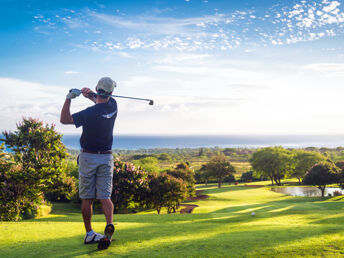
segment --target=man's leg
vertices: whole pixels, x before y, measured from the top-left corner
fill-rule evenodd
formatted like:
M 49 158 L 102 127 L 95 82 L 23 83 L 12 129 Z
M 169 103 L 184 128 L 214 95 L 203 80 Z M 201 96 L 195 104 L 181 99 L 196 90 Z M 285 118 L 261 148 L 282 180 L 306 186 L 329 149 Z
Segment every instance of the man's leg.
M 106 218 L 107 225 L 108 224 L 112 224 L 113 222 L 113 217 L 114 207 L 112 201 L 109 199 L 102 199 L 104 200 L 100 200 L 102 207 L 103 212 Z
M 101 201 L 103 211 L 106 218 L 107 224 L 104 231 L 104 238 L 100 239 L 98 245 L 98 249 L 107 249 L 111 243 L 113 234 L 115 229 L 112 223 L 113 219 L 113 213 L 114 209 L 113 204 L 111 200 L 112 190 L 113 168 L 113 158 L 112 154 L 108 155 L 103 155 L 102 158 L 103 163 L 98 167 L 96 179 L 97 198 Z
M 114 208 L 111 198 L 113 187 L 112 183 L 113 177 L 113 158 L 112 154 L 107 154 L 105 155 L 100 155 L 98 161 L 103 163 L 97 168 L 96 181 L 96 193 L 97 197 L 96 198 L 100 200 L 104 214 L 106 218 L 107 224 L 112 224 L 113 220 L 113 216 Z
M 90 232 L 92 229 L 91 224 L 91 220 L 93 212 L 93 199 L 86 199 L 82 200 L 82 214 L 85 227 L 86 231 L 86 232 Z

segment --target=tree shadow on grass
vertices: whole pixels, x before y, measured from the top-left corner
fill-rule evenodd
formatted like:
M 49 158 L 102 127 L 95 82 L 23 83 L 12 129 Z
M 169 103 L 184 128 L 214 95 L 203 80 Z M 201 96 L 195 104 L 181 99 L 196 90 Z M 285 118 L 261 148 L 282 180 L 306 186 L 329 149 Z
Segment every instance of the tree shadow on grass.
M 327 199 L 323 200 L 319 198 L 296 197 L 292 197 L 287 199 L 267 202 L 256 204 L 239 205 L 228 207 L 214 211 L 213 213 L 236 213 L 241 212 L 244 210 L 248 210 L 253 209 L 257 209 L 260 207 L 264 207 L 260 210 L 263 212 L 269 212 L 270 215 L 274 214 L 278 215 L 293 212 L 303 214 L 306 212 L 318 212 L 322 210 L 325 211 L 337 211 L 338 209 L 342 209 L 338 203 L 332 202 L 328 202 Z M 278 210 L 284 210 L 279 212 Z M 312 210 L 311 208 L 307 206 L 311 206 Z
M 37 241 L 19 241 L 13 244 L 8 244 L 5 246 L 1 246 L 1 257 L 73 257 L 81 255 L 92 255 L 98 251 L 96 245 L 84 245 L 83 240 L 84 235 L 77 235 L 79 236 L 71 237 L 57 238 L 53 239 Z M 47 234 L 52 233 L 54 232 L 47 232 Z
M 211 213 L 199 214 L 168 214 L 164 215 L 150 214 L 127 214 L 115 215 L 116 227 L 115 237 L 116 241 L 107 251 L 96 252 L 96 246 L 83 246 L 83 235 L 38 241 L 26 241 L 22 243 L 13 243 L 1 248 L 4 256 L 23 257 L 27 256 L 36 257 L 46 256 L 65 257 L 80 256 L 84 255 L 91 256 L 119 255 L 144 257 L 149 256 L 163 257 L 172 256 L 222 256 L 240 257 L 249 255 L 272 253 L 275 247 L 314 237 L 320 237 L 326 234 L 342 233 L 344 229 L 343 216 L 338 215 L 338 209 L 342 209 L 340 203 L 328 201 L 328 199 L 299 197 L 292 197 L 287 199 L 262 203 L 228 207 Z M 44 218 L 31 221 L 61 222 L 71 221 L 80 222 L 80 227 L 83 227 L 81 214 L 55 218 Z M 287 223 L 283 226 L 283 218 L 292 215 L 305 215 L 308 222 L 302 225 L 291 225 Z M 279 224 L 260 223 L 261 220 L 278 218 Z M 104 215 L 94 215 L 93 222 L 104 222 Z M 253 209 L 256 213 L 255 218 L 249 215 Z M 340 248 L 339 243 L 332 248 Z M 319 220 L 320 216 L 328 216 Z M 54 232 L 47 232 L 47 234 L 54 234 Z M 134 227 L 129 226 L 132 222 Z M 56 230 L 60 229 L 57 225 Z
M 208 189 L 203 191 L 202 194 L 215 194 L 227 192 L 239 191 L 248 190 L 254 190 L 258 188 L 254 188 L 247 186 L 243 186 L 239 185 L 237 186 L 224 186 L 220 188 L 214 188 Z
M 344 225 L 344 217 L 343 210 L 339 210 L 337 214 L 333 214 L 326 218 L 320 218 L 320 217 L 311 222 L 311 224 L 323 224 Z
M 118 228 L 115 233 L 116 240 L 107 251 L 97 251 L 96 245 L 85 245 L 82 243 L 83 235 L 38 241 L 33 242 L 27 241 L 23 243 L 15 243 L 2 248 L 2 254 L 6 257 L 70 257 L 86 255 L 89 256 L 101 256 L 110 255 L 148 257 L 163 257 L 172 256 L 176 257 L 189 256 L 204 256 L 241 257 L 264 250 L 271 251 L 275 246 L 286 245 L 291 242 L 298 241 L 328 233 L 340 233 L 344 231 L 344 226 L 338 227 L 334 226 L 327 230 L 318 227 L 314 227 L 310 230 L 306 230 L 302 227 L 289 225 L 289 227 L 269 225 L 262 226 L 262 225 L 246 227 L 232 227 L 228 220 L 223 222 L 220 226 L 214 217 L 213 220 L 198 222 L 194 222 L 191 215 L 186 223 L 161 222 L 153 222 L 149 227 L 125 228 Z

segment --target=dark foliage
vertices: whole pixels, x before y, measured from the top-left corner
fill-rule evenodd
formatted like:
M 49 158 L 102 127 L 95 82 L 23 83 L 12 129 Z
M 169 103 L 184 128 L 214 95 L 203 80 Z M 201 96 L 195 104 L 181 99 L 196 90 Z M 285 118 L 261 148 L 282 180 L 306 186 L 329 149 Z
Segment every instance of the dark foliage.
M 322 193 L 322 197 L 324 197 L 324 193 L 326 186 L 326 185 L 336 183 L 339 181 L 339 170 L 333 163 L 327 162 L 323 162 L 313 166 L 305 175 L 303 179 L 303 183 L 305 184 L 318 186 Z
M 43 199 L 42 196 L 44 192 L 55 189 L 59 192 L 64 186 L 69 185 L 65 180 L 62 167 L 62 163 L 66 155 L 66 150 L 61 141 L 62 135 L 56 132 L 54 126 L 45 125 L 40 121 L 31 118 L 27 119 L 24 118 L 23 121 L 17 124 L 17 131 L 13 132 L 4 132 L 4 137 L 3 141 L 12 152 L 12 162 L 2 159 L 0 171 L 0 202 L 1 220 L 20 220 L 23 213 L 29 213 L 34 211 Z M 62 189 L 69 191 L 70 189 Z

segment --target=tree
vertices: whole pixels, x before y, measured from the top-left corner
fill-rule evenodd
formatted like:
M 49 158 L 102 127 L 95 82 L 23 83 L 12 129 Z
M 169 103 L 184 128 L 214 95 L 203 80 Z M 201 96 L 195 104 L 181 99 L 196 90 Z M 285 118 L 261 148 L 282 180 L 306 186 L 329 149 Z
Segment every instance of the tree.
M 339 169 L 343 171 L 344 169 L 344 160 L 340 160 L 335 163 L 335 164 Z
M 250 160 L 251 165 L 255 172 L 256 172 L 261 176 L 265 176 L 270 178 L 273 186 L 274 182 L 278 185 L 281 185 L 281 181 L 288 173 L 292 171 L 293 167 L 293 157 L 291 151 L 287 150 L 282 147 L 269 147 L 263 148 L 258 150 L 257 152 L 253 153 L 252 157 Z
M 161 153 L 158 158 L 158 159 L 163 161 L 167 161 L 171 160 L 171 156 L 167 153 Z
M 300 183 L 306 172 L 310 170 L 314 165 L 318 163 L 326 160 L 326 157 L 317 152 L 300 150 L 294 150 L 294 170 L 291 176 L 298 178 L 299 182 Z
M 207 171 L 207 167 L 206 164 L 203 164 L 199 170 L 196 170 L 195 175 L 195 179 L 197 183 L 205 183 L 206 186 L 208 184 L 208 180 L 212 177 L 211 176 L 208 170 Z
M 184 201 L 188 196 L 189 195 L 187 185 L 184 181 L 180 178 L 169 177 L 167 181 L 166 182 L 166 186 L 168 189 L 166 196 L 166 200 L 167 200 L 166 204 L 167 212 L 170 213 L 175 213 L 178 208 L 180 205 L 180 203 Z
M 339 160 L 341 161 L 337 161 L 335 164 L 339 169 L 340 170 L 339 177 L 339 183 L 341 188 L 344 189 L 344 160 Z
M 324 196 L 324 190 L 325 192 L 326 185 L 331 184 L 338 182 L 339 178 L 339 170 L 333 163 L 327 162 L 323 162 L 313 166 L 305 175 L 303 179 L 303 183 L 310 185 L 316 185 L 321 190 L 322 196 L 323 198 Z
M 206 171 L 207 175 L 216 178 L 216 179 L 218 183 L 218 187 L 220 188 L 225 177 L 232 175 L 235 173 L 235 169 L 227 159 L 225 155 L 223 153 L 219 153 L 218 155 L 214 157 L 207 163 L 206 163 L 202 169 Z
M 240 181 L 243 182 L 250 182 L 262 180 L 266 180 L 268 178 L 260 177 L 262 178 L 257 178 L 254 172 L 255 171 L 250 170 L 250 171 L 242 173 L 241 178 L 240 176 Z
M 188 196 L 193 196 L 195 193 L 195 174 L 193 170 L 188 163 L 184 162 L 180 162 L 174 169 L 168 169 L 166 173 L 176 178 L 178 178 L 184 181 L 187 187 L 188 191 Z
M 1 196 L 0 204 L 2 207 L 2 212 L 7 210 L 9 202 L 14 208 L 13 213 L 9 219 L 18 220 L 21 218 L 20 213 L 25 210 L 34 210 L 42 199 L 42 193 L 54 188 L 55 184 L 64 180 L 62 169 L 62 163 L 67 154 L 65 147 L 61 141 L 62 135 L 56 132 L 54 126 L 44 125 L 41 121 L 30 118 L 28 119 L 24 118 L 23 121 L 17 124 L 17 131 L 13 132 L 2 132 L 5 138 L 2 140 L 13 153 L 14 164 L 2 162 L 0 182 L 1 187 L 0 192 L 6 193 Z
M 225 148 L 223 151 L 223 153 L 227 156 L 231 156 L 231 155 L 236 153 L 237 151 L 237 149 L 235 148 Z
M 149 182 L 149 191 L 148 200 L 157 211 L 158 214 L 160 214 L 162 208 L 166 206 L 168 213 L 176 210 L 176 209 L 180 204 L 186 198 L 187 194 L 187 189 L 185 184 L 183 181 L 165 173 L 157 175 L 158 174 L 150 174 L 148 182 Z

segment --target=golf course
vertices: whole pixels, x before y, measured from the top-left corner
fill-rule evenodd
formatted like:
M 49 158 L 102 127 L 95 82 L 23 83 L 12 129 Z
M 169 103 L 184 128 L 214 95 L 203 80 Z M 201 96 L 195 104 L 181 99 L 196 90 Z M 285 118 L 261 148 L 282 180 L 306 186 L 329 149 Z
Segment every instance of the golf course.
M 118 214 L 114 217 L 116 229 L 112 245 L 106 250 L 98 251 L 96 245 L 83 245 L 84 230 L 79 204 L 53 203 L 53 210 L 50 215 L 35 219 L 18 222 L 0 222 L 0 243 L 1 257 L 83 257 L 91 256 L 100 257 L 106 256 L 129 257 L 316 257 L 342 257 L 344 253 L 344 229 L 343 196 L 317 198 L 289 196 L 273 192 L 268 181 L 251 184 L 225 185 L 220 188 L 213 184 L 207 186 L 198 184 L 196 190 L 209 197 L 186 203 L 199 206 L 190 214 L 167 214 L 164 209 L 159 216 L 154 210 L 135 214 Z M 93 218 L 93 226 L 94 230 L 101 233 L 104 227 L 104 216 L 96 213 Z

